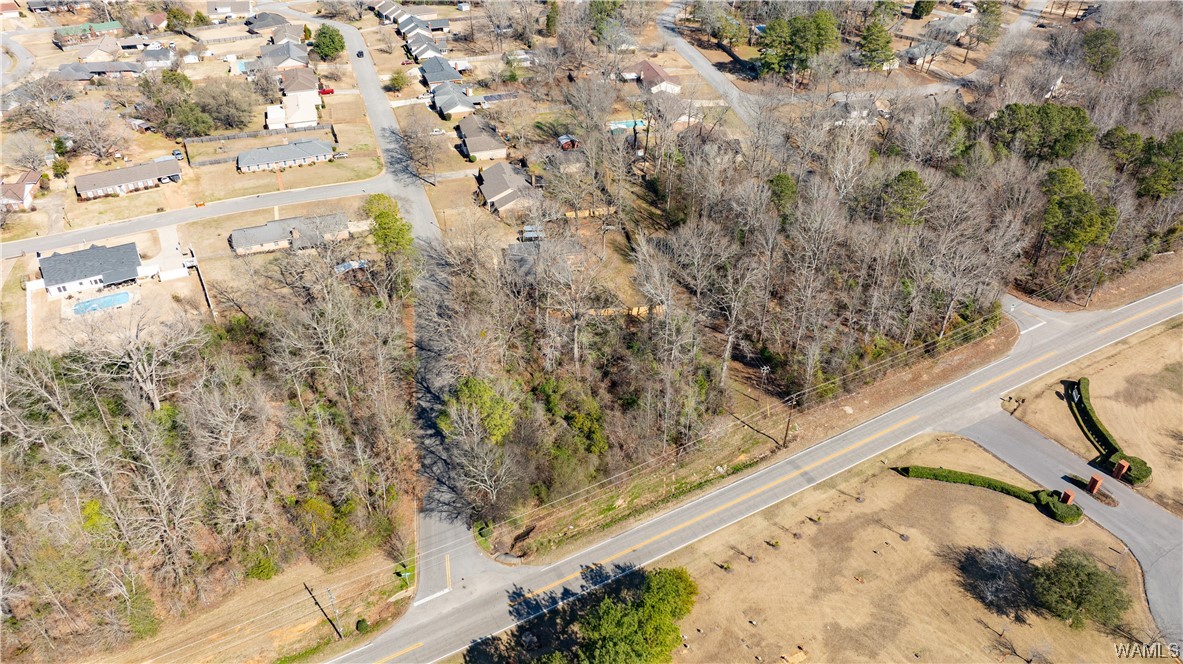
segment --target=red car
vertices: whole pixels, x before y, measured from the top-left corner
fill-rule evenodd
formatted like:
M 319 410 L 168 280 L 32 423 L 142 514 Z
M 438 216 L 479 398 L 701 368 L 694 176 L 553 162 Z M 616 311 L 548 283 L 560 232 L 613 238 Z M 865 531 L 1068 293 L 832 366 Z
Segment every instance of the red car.
M 331 95 L 336 91 L 332 88 L 323 88 L 317 91 L 321 95 Z
M 405 60 L 401 62 L 401 65 L 408 65 L 413 64 L 415 63 L 411 60 Z

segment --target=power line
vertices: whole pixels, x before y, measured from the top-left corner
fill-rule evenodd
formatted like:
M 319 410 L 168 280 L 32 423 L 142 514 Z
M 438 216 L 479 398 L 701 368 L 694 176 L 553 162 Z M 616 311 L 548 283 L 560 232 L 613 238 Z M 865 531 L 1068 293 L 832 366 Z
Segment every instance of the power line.
M 562 505 L 558 511 L 543 518 L 548 521 L 560 516 L 578 505 L 563 504 L 579 500 L 584 503 L 612 489 L 613 485 L 623 482 L 656 464 L 672 461 L 689 451 L 695 450 L 708 440 L 716 440 L 744 425 L 737 422 L 731 422 L 718 429 L 703 435 L 679 447 L 640 463 L 581 489 L 518 514 L 511 520 L 518 520 L 540 511 Z M 749 421 L 763 423 L 775 416 L 774 409 L 811 394 L 839 385 L 844 381 L 874 371 L 889 371 L 905 364 L 905 360 L 932 349 L 929 343 L 923 343 L 862 368 L 852 371 L 798 392 L 763 408 L 754 415 L 748 415 Z M 421 568 L 424 562 L 433 562 L 454 551 L 456 546 L 470 544 L 472 538 L 467 535 L 416 554 Z M 984 328 L 986 324 L 995 322 L 988 316 L 956 329 L 940 341 L 949 343 L 952 349 Z M 339 581 L 328 588 L 340 589 L 359 580 L 386 573 L 400 566 L 411 562 L 415 557 L 406 557 L 381 568 Z M 263 613 L 214 635 L 213 639 L 266 617 L 298 606 L 307 600 L 300 599 Z M 1071 279 L 1070 274 L 1029 295 L 1037 299 L 1061 287 Z M 167 657 L 197 642 L 197 638 L 180 645 L 156 658 Z M 281 623 L 285 624 L 316 614 L 318 609 L 311 609 Z M 342 597 L 343 601 L 371 591 L 371 587 Z M 255 603 L 275 601 L 276 596 L 286 594 L 291 591 L 282 591 Z M 197 652 L 223 644 L 209 642 L 212 637 L 202 637 L 208 643 Z M 820 401 L 798 412 L 800 415 L 828 402 Z M 1116 259 L 1121 261 L 1136 252 L 1130 248 Z M 506 519 L 491 525 L 505 526 L 511 519 Z M 259 634 L 251 634 L 239 643 L 255 638 Z M 1101 258 L 1094 265 L 1113 259 Z

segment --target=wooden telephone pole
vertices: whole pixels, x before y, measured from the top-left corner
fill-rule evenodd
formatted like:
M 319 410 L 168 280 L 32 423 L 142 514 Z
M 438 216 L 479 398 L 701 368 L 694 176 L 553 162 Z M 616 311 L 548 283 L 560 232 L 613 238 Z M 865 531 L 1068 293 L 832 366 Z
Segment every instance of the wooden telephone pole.
M 343 635 L 335 622 L 327 613 L 316 597 L 311 589 L 310 589 L 305 582 L 303 585 L 319 610 L 332 627 L 334 631 L 340 640 L 343 639 Z

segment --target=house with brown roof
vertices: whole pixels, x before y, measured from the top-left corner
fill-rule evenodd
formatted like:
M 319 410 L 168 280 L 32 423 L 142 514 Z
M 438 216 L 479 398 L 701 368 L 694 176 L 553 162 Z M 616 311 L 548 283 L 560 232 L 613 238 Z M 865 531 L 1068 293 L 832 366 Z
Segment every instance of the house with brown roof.
M 14 2 L 6 1 L 4 2 L 0 2 L 0 18 L 10 18 L 12 19 L 19 18 L 20 14 L 20 7 Z
M 31 211 L 33 204 L 33 198 L 41 179 L 41 171 L 31 170 L 25 172 L 13 182 L 0 185 L 0 207 L 9 211 Z
M 285 95 L 308 91 L 317 91 L 319 88 L 319 80 L 314 70 L 309 68 L 299 68 L 283 71 L 281 79 L 281 89 Z
M 100 62 L 108 62 L 116 60 L 123 51 L 116 39 L 109 35 L 105 35 L 96 42 L 82 46 L 77 53 L 79 62 L 87 63 Z
M 167 15 L 163 12 L 154 12 L 146 15 L 143 18 L 152 29 L 158 31 L 166 30 L 168 23 Z
M 662 92 L 668 92 L 672 94 L 680 94 L 681 86 L 674 77 L 670 76 L 661 66 L 647 59 L 631 69 L 624 77 L 628 80 L 636 80 L 642 88 L 651 93 Z

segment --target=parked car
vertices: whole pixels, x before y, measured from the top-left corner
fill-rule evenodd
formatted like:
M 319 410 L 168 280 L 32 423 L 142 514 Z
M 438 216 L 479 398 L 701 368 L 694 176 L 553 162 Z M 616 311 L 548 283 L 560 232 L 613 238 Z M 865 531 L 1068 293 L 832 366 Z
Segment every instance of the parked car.
M 443 129 L 439 128 L 433 128 L 430 133 L 432 135 L 443 135 L 446 133 Z
M 338 152 L 333 155 L 332 159 L 344 159 L 349 157 L 349 152 Z
M 180 161 L 184 161 L 184 154 L 180 149 L 175 149 L 172 151 L 172 155 L 176 160 Z
M 403 60 L 400 65 L 409 65 L 414 64 L 414 60 Z
M 322 88 L 317 91 L 321 95 L 331 95 L 335 93 L 335 90 L 332 88 Z
M 356 57 L 360 59 L 360 58 L 364 58 L 364 50 L 360 50 L 356 52 Z

